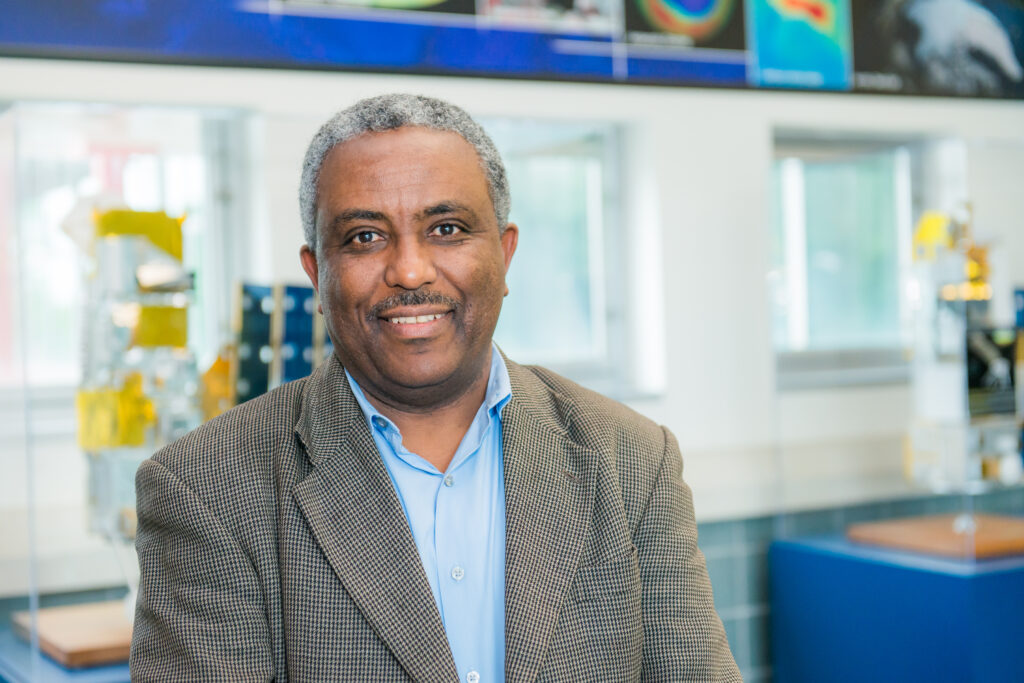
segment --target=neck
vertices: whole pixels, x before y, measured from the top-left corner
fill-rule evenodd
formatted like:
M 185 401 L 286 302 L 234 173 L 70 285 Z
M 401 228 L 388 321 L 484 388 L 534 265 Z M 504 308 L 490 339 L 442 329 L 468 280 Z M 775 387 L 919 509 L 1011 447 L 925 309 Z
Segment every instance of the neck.
M 489 361 L 468 387 L 450 400 L 426 409 L 419 406 L 411 407 L 375 394 L 371 388 L 359 383 L 367 400 L 383 415 L 392 421 L 401 432 L 404 446 L 410 451 L 424 458 L 442 472 L 446 470 L 485 398 L 490 372 Z

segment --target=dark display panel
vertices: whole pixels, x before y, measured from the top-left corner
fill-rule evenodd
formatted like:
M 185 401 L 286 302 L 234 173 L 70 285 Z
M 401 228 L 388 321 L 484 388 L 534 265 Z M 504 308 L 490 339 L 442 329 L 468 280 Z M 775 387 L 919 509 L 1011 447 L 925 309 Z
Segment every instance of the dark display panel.
M 1024 99 L 1024 0 L 917 0 L 913 2 L 889 0 L 859 0 L 852 4 L 854 46 L 855 84 L 857 90 L 934 95 L 974 96 Z
M 0 30 L 0 54 L 177 63 L 357 70 L 677 85 L 903 93 L 1024 99 L 1024 0 L 634 0 L 176 0 L 6 0 Z

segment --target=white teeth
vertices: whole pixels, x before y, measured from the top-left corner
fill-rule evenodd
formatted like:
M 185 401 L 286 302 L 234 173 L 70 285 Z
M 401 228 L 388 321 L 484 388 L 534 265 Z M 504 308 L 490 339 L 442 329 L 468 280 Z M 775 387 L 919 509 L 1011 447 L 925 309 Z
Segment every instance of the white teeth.
M 438 314 L 424 315 L 412 317 L 396 317 L 387 319 L 394 324 L 408 324 L 429 322 L 443 317 L 443 312 Z

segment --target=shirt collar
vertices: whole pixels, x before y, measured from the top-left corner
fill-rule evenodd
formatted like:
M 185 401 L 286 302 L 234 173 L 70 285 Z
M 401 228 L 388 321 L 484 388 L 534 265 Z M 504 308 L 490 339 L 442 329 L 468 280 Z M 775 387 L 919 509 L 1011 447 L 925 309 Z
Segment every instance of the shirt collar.
M 491 414 L 500 413 L 511 397 L 511 384 L 506 365 L 496 345 L 492 344 L 492 354 L 490 370 L 485 396 L 482 406 Z M 361 388 L 345 367 L 345 373 L 354 396 L 371 428 L 374 424 L 374 418 L 377 417 L 389 424 L 392 422 L 382 415 L 366 398 Z

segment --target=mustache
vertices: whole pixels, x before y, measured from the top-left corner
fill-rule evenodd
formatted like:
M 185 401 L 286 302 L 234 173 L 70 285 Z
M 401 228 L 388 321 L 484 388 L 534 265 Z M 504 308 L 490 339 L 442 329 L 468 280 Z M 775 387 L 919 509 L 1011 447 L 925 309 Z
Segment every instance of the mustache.
M 445 306 L 453 310 L 460 308 L 461 304 L 458 300 L 438 292 L 419 289 L 410 291 L 404 291 L 390 296 L 375 304 L 369 311 L 368 318 L 372 321 L 383 316 L 389 310 L 404 306 L 414 306 L 428 304 Z

